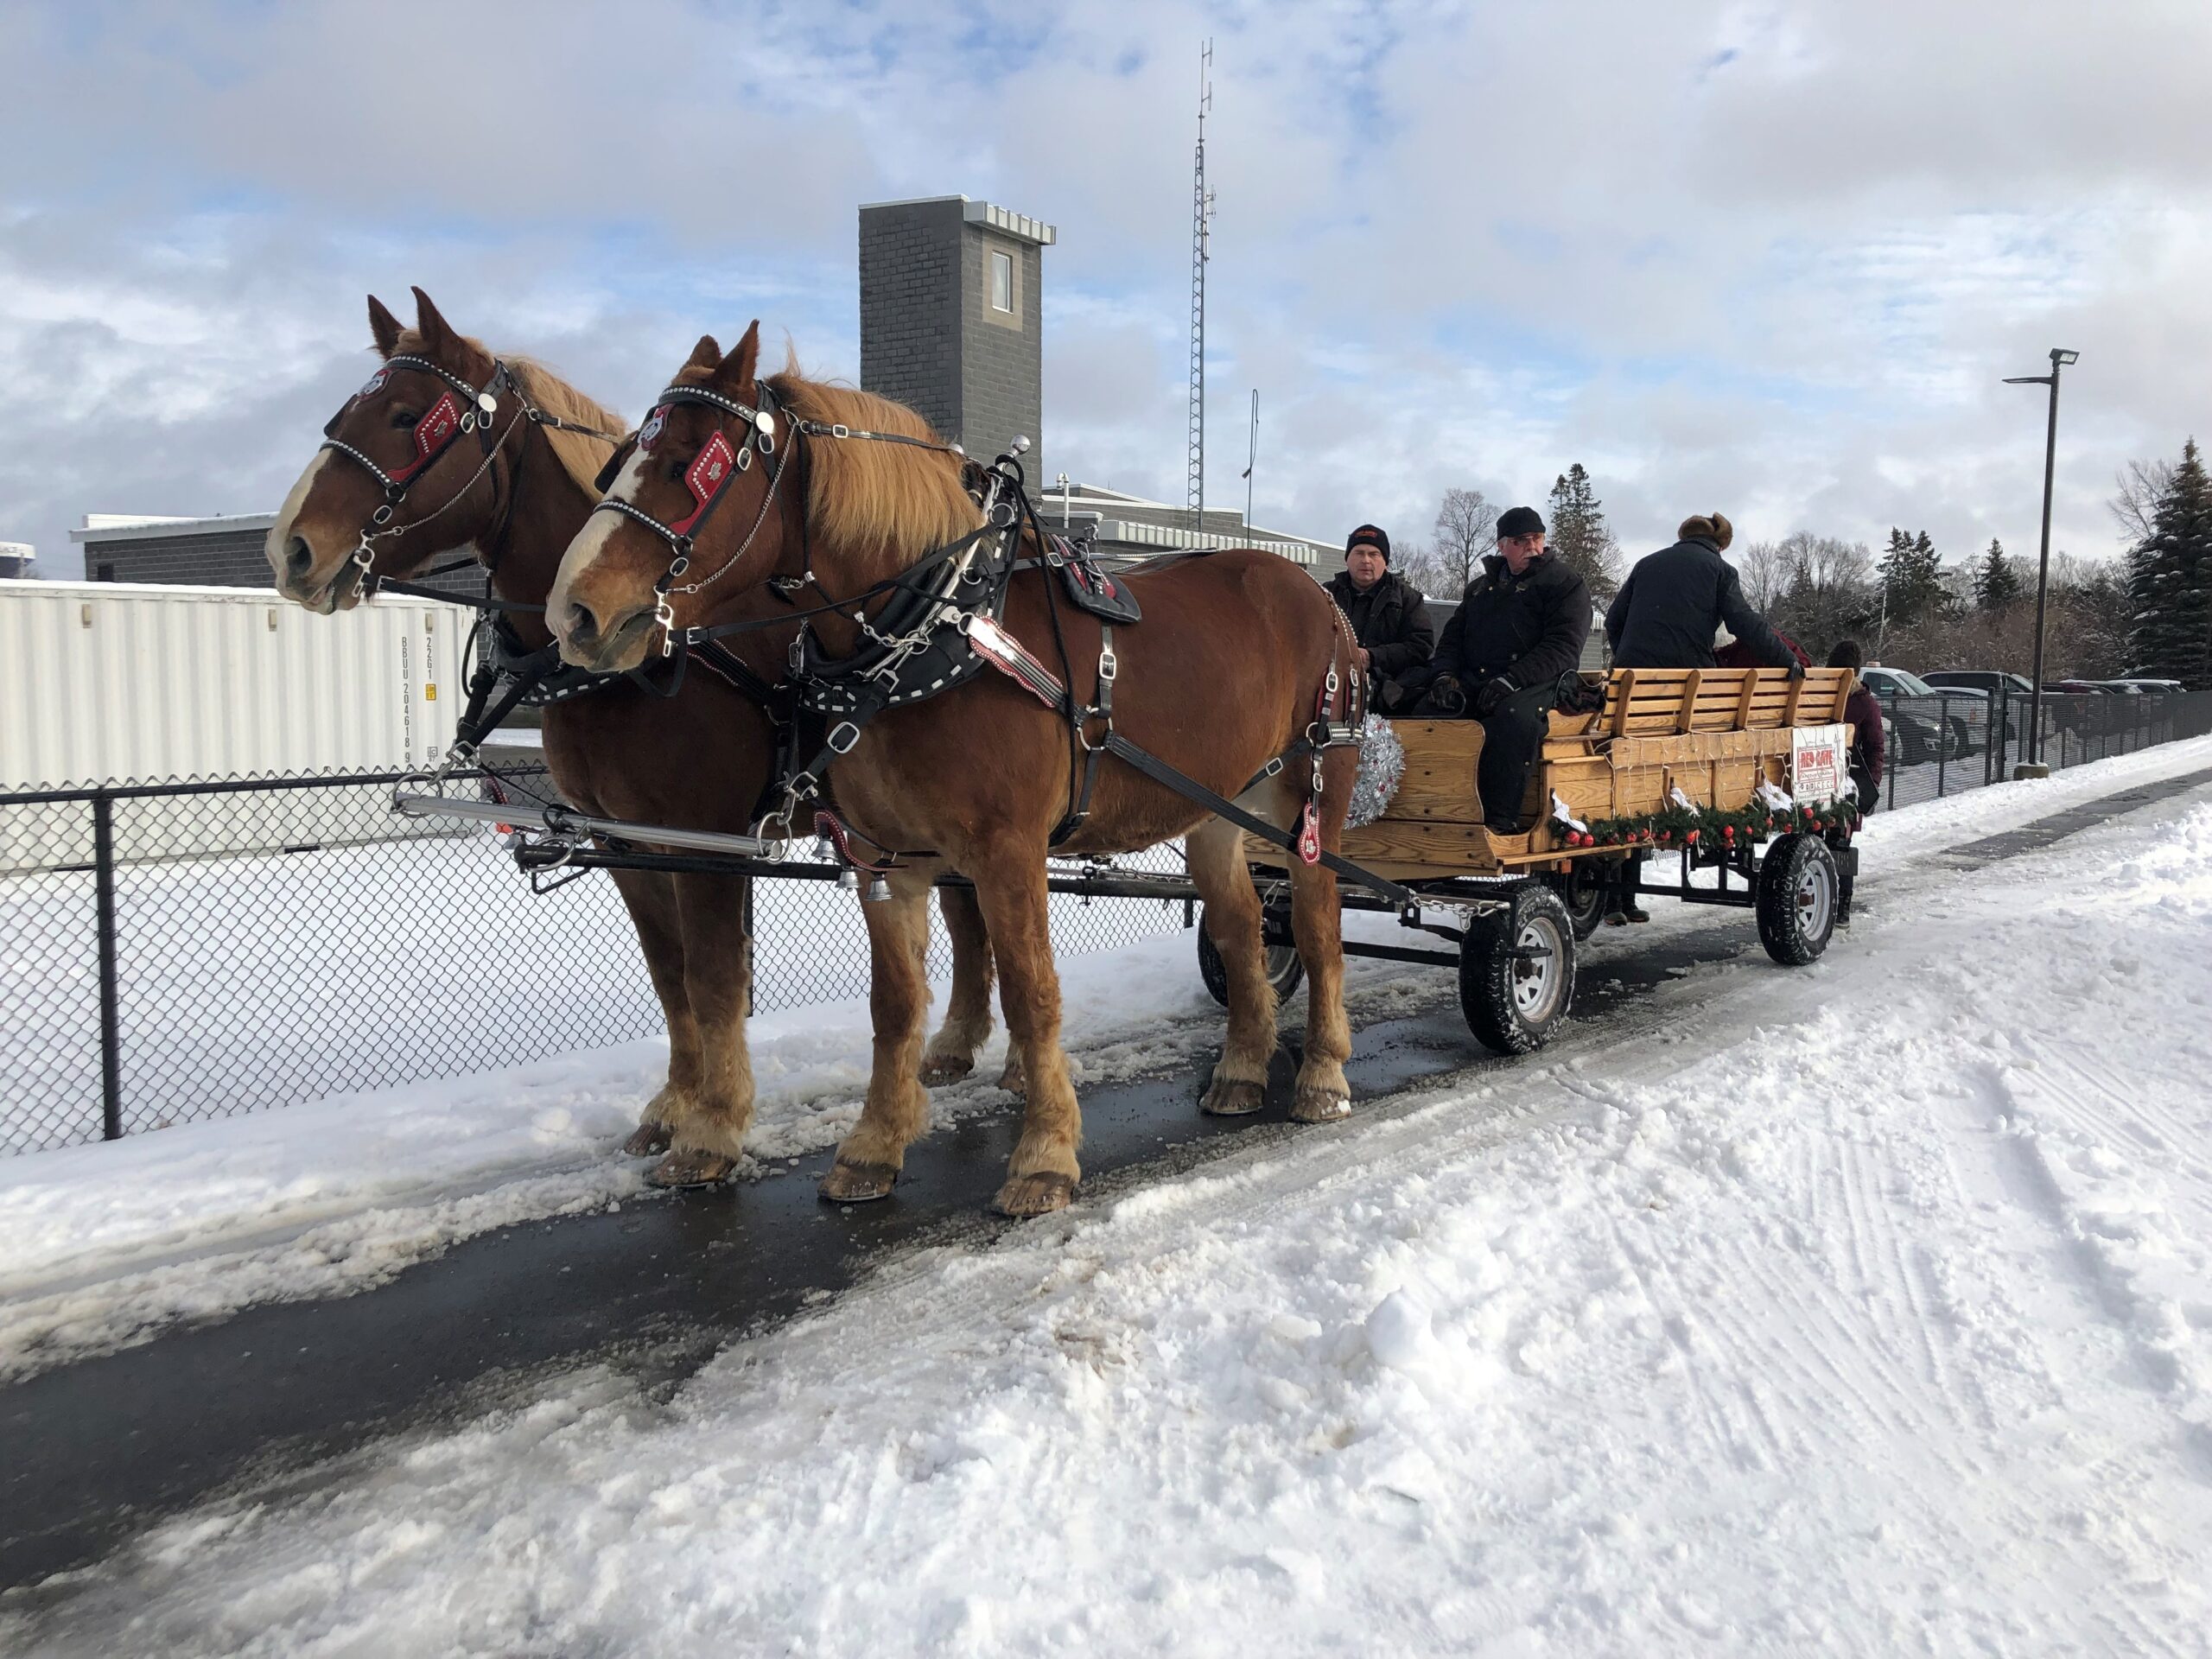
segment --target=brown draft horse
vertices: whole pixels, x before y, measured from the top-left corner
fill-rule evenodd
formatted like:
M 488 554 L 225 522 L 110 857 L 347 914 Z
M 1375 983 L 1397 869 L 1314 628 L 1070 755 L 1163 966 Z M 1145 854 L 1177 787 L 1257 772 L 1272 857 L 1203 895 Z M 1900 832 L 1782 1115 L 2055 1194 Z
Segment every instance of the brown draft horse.
M 823 1196 L 843 1202 L 887 1194 L 925 1118 L 926 1095 L 916 1084 L 924 893 L 944 866 L 973 880 L 998 961 L 1004 1014 L 1028 1075 L 1026 1121 L 996 1206 L 1020 1217 L 1065 1205 L 1078 1179 L 1079 1110 L 1059 1040 L 1061 1002 L 1047 935 L 1046 857 L 1049 836 L 1071 804 L 1071 736 L 1068 719 L 988 670 L 938 696 L 884 711 L 832 769 L 837 811 L 880 847 L 929 851 L 902 856 L 889 901 L 869 905 L 876 1061 L 862 1121 L 841 1146 Z M 739 474 L 692 550 L 688 583 L 671 592 L 679 628 L 777 613 L 765 584 L 778 578 L 802 607 L 852 599 L 982 523 L 957 456 L 935 447 L 790 431 L 791 416 L 936 442 L 914 412 L 873 396 L 779 373 L 757 384 L 758 322 L 726 358 L 711 337 L 701 340 L 677 381 L 750 409 L 770 398 L 779 450 L 804 481 L 786 493 L 766 461 Z M 1117 630 L 1114 721 L 1127 738 L 1211 789 L 1231 796 L 1313 721 L 1326 676 L 1355 685 L 1347 629 L 1326 593 L 1292 563 L 1245 549 L 1191 559 L 1128 579 L 1144 608 L 1142 623 Z M 1103 764 L 1088 821 L 1059 850 L 1073 855 L 1130 852 L 1181 835 L 1230 991 L 1228 1035 L 1203 1105 L 1218 1114 L 1255 1111 L 1275 1041 L 1275 996 L 1263 969 L 1262 912 L 1238 828 L 1116 760 Z M 547 606 L 568 662 L 604 669 L 635 664 L 658 642 L 656 585 L 671 566 L 671 544 L 626 514 L 604 506 L 566 553 Z M 1311 992 L 1293 1116 L 1322 1122 L 1349 1112 L 1338 899 L 1331 870 L 1292 859 L 1293 927 Z M 752 435 L 739 415 L 679 400 L 656 412 L 663 429 L 626 464 L 610 494 L 670 525 L 690 513 L 692 462 L 744 447 Z M 1005 616 L 1007 631 L 1096 702 L 1102 636 L 1096 620 L 1062 605 L 1067 667 L 1055 650 L 1043 575 L 1015 575 Z M 1299 761 L 1250 792 L 1242 804 L 1281 828 L 1295 823 L 1310 792 L 1311 761 Z M 1356 767 L 1351 748 L 1324 749 L 1321 844 L 1337 850 Z M 861 643 L 855 623 L 832 613 L 814 621 L 823 652 L 842 658 Z
M 669 1074 L 624 1149 L 635 1156 L 671 1150 L 649 1178 L 661 1185 L 695 1185 L 725 1176 L 737 1157 L 754 1106 L 743 1022 L 748 988 L 743 883 L 730 877 L 621 871 L 612 874 L 635 926 L 670 1033 Z M 765 711 L 725 681 L 694 669 L 671 699 L 621 682 L 545 708 L 543 738 L 549 766 L 563 795 L 582 810 L 613 818 L 741 833 L 773 765 L 773 734 Z M 563 552 L 589 515 L 610 442 L 527 418 L 510 389 L 490 417 L 497 444 L 489 454 L 473 435 L 450 444 L 414 478 L 372 557 L 376 576 L 405 580 L 442 554 L 473 545 L 499 598 L 520 606 L 543 605 Z M 502 359 L 529 404 L 560 422 L 620 434 L 620 418 L 526 359 L 495 355 L 452 328 L 418 288 L 416 327 L 407 331 L 373 296 L 367 302 L 374 347 L 388 365 L 342 411 L 329 433 L 391 473 L 420 454 L 413 433 L 447 389 L 431 372 L 389 364 L 396 357 L 420 357 L 473 388 L 489 387 Z M 278 592 L 319 613 L 353 607 L 363 596 L 353 555 L 385 493 L 366 467 L 329 448 L 320 449 L 288 495 L 265 544 Z M 974 895 L 948 888 L 943 906 L 957 963 L 950 1007 L 925 1064 L 932 1081 L 965 1076 L 990 1028 L 991 957 Z M 536 649 L 550 640 L 541 616 L 527 610 L 509 613 L 524 645 Z M 755 671 L 772 677 L 776 650 L 765 640 L 740 649 Z M 527 939 L 500 943 L 527 963 Z

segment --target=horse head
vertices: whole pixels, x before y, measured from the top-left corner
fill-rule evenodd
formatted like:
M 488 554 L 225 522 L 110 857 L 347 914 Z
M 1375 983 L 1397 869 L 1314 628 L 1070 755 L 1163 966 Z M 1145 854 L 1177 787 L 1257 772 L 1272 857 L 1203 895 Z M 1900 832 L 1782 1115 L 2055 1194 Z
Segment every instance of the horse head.
M 310 609 L 327 614 L 360 603 L 369 577 L 404 578 L 441 554 L 466 546 L 493 528 L 498 497 L 487 432 L 476 435 L 493 417 L 498 364 L 482 346 L 452 329 L 422 289 L 416 287 L 417 325 L 410 334 L 373 295 L 367 301 L 373 346 L 384 362 L 325 427 L 323 442 L 289 493 L 266 538 L 265 551 L 278 592 Z
M 754 589 L 772 573 L 805 508 L 797 492 L 779 488 L 797 439 L 787 416 L 757 378 L 760 325 L 756 320 L 727 355 L 711 336 L 703 336 L 602 482 L 607 486 L 598 508 L 565 552 L 547 603 L 547 620 L 568 662 L 604 671 L 635 667 L 645 659 L 655 632 L 696 622 L 677 614 L 710 581 L 732 596 Z

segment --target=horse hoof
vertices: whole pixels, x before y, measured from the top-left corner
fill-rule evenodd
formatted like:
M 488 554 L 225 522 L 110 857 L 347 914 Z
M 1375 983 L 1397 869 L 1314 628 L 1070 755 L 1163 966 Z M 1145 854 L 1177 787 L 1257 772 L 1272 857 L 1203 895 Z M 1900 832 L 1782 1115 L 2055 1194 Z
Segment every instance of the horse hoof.
M 932 1087 L 950 1084 L 968 1077 L 975 1068 L 972 1058 L 958 1055 L 942 1055 L 925 1058 L 918 1071 L 918 1079 L 924 1085 Z
M 839 1158 L 825 1175 L 818 1190 L 824 1201 L 843 1204 L 873 1201 L 889 1196 L 897 1180 L 899 1170 L 887 1163 L 850 1161 Z
M 1009 1059 L 997 1082 L 997 1087 L 1018 1096 L 1026 1096 L 1026 1077 L 1023 1068 L 1018 1060 Z
M 1201 1101 L 1201 1111 L 1208 1115 L 1229 1116 L 1249 1115 L 1261 1111 L 1263 1103 L 1263 1084 L 1259 1081 L 1216 1078 Z
M 1071 1203 L 1076 1183 L 1075 1178 L 1054 1171 L 1010 1178 L 997 1194 L 993 1205 L 999 1214 L 1014 1218 L 1031 1218 L 1064 1209 Z
M 668 1150 L 671 1141 L 671 1130 L 667 1124 L 648 1121 L 640 1122 L 623 1143 L 620 1150 L 624 1155 L 632 1157 L 658 1157 Z
M 647 1184 L 661 1189 L 681 1190 L 713 1186 L 724 1179 L 735 1166 L 735 1160 L 709 1151 L 693 1149 L 672 1152 L 646 1173 Z
M 1351 1116 L 1352 1104 L 1347 1097 L 1330 1092 L 1301 1090 L 1294 1096 L 1289 1116 L 1295 1122 L 1313 1123 L 1337 1122 Z

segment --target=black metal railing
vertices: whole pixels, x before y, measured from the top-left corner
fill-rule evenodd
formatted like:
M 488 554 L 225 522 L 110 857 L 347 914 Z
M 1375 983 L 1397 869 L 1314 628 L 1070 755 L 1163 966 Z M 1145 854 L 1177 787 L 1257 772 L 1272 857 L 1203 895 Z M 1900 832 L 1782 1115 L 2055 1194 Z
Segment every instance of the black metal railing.
M 450 1077 L 660 1035 L 664 1023 L 626 911 L 604 873 L 535 895 L 491 828 L 395 817 L 388 804 L 395 772 L 105 786 L 0 793 L 0 1152 L 29 1151 L 265 1109 L 380 1085 Z M 866 994 L 868 950 L 858 904 L 828 882 L 762 880 L 753 888 L 754 1009 L 762 1014 Z M 1065 953 L 1102 950 L 1186 925 L 1185 906 L 1152 899 L 1052 899 L 1054 942 Z M 504 785 L 552 793 L 542 769 L 501 767 Z M 1142 861 L 1154 869 L 1180 869 L 1172 847 Z M 950 969 L 942 938 L 932 940 L 931 970 Z
M 1888 752 L 1879 805 L 1888 810 L 2011 779 L 2016 766 L 2029 760 L 2034 746 L 2054 771 L 2212 731 L 2212 691 L 2141 696 L 2095 693 L 2047 693 L 2041 698 L 2039 745 L 2031 746 L 2031 700 L 2024 695 L 1989 696 L 1972 690 L 1945 690 L 1927 697 L 1880 696 Z

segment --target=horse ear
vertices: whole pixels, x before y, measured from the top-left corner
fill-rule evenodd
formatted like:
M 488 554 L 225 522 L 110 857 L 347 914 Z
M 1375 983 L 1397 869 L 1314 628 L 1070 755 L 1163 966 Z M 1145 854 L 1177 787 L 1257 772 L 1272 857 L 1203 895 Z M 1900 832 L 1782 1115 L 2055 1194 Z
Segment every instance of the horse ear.
M 741 391 L 751 386 L 755 378 L 760 355 L 760 323 L 755 319 L 737 345 L 723 359 L 714 378 L 717 384 L 734 391 Z
M 454 332 L 424 291 L 418 286 L 411 288 L 417 307 L 417 332 L 427 352 L 435 356 L 441 348 L 450 345 L 454 337 Z
M 702 336 L 683 366 L 684 371 L 697 371 L 710 375 L 720 368 L 724 359 L 718 344 L 711 334 Z
M 377 296 L 371 295 L 367 296 L 367 308 L 374 348 L 387 359 L 396 352 L 403 326 Z

